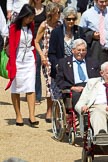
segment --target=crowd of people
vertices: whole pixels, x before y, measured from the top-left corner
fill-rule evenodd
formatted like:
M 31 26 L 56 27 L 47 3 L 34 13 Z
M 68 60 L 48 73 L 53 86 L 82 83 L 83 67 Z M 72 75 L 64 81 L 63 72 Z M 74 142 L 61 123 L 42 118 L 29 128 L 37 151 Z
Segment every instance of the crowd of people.
M 107 132 L 107 126 L 108 112 L 106 92 L 104 84 L 108 82 L 108 18 L 108 0 L 86 0 L 82 2 L 81 0 L 66 0 L 68 1 L 57 0 L 7 0 L 6 6 L 7 12 L 6 19 L 3 13 L 5 11 L 0 6 L 0 17 L 1 21 L 0 26 L 0 34 L 3 38 L 6 37 L 9 41 L 9 60 L 7 66 L 9 81 L 5 89 L 11 88 L 11 95 L 12 101 L 16 115 L 16 126 L 23 126 L 24 124 L 20 109 L 20 94 L 25 92 L 28 105 L 29 113 L 29 122 L 31 127 L 35 127 L 40 123 L 35 118 L 35 105 L 41 104 L 42 97 L 41 66 L 46 82 L 46 91 L 47 107 L 45 120 L 47 123 L 51 123 L 52 111 L 52 106 L 54 98 L 58 99 L 60 94 L 60 89 L 71 89 L 73 94 L 73 105 L 80 115 L 84 112 L 87 112 L 89 108 L 94 110 L 95 107 L 97 111 L 92 111 L 91 122 L 94 130 L 94 134 L 98 134 L 103 127 L 105 132 Z M 92 93 L 97 95 L 92 98 Z M 80 18 L 78 17 L 78 13 L 81 13 Z M 102 119 L 101 124 L 97 121 Z M 101 110 L 103 106 L 103 112 Z

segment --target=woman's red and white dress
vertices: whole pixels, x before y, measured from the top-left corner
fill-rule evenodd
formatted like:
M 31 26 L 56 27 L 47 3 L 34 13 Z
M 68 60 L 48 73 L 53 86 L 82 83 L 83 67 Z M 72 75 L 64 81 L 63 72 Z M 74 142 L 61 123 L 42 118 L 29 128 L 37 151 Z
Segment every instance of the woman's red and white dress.
M 35 79 L 36 67 L 34 55 L 32 50 L 35 48 L 31 45 L 31 43 L 33 38 L 31 30 L 26 27 L 23 27 L 21 30 L 20 40 L 19 45 L 17 49 L 16 58 L 16 75 L 13 81 L 12 80 L 11 91 L 13 93 L 22 93 L 35 92 Z

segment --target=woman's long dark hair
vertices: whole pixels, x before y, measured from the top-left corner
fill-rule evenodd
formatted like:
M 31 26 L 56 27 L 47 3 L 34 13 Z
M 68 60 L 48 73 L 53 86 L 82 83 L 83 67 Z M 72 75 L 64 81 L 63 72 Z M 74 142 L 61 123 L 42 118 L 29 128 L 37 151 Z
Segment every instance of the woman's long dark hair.
M 31 6 L 29 4 L 25 4 L 22 8 L 19 14 L 15 20 L 14 22 L 16 25 L 17 29 L 19 29 L 20 30 L 22 26 L 22 22 L 24 18 L 30 16 L 35 15 L 35 9 Z M 28 24 L 28 28 L 29 26 L 31 24 Z

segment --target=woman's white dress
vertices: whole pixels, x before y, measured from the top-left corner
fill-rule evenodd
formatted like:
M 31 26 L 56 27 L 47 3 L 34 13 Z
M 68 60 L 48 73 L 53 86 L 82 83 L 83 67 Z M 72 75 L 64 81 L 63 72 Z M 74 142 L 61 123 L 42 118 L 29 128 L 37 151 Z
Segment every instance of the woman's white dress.
M 35 79 L 36 67 L 34 55 L 32 51 L 35 48 L 31 45 L 32 37 L 33 37 L 32 34 L 31 30 L 26 27 L 24 27 L 21 29 L 21 33 L 19 46 L 17 50 L 16 63 L 17 70 L 15 79 L 13 81 L 11 87 L 11 93 L 22 93 L 35 92 Z

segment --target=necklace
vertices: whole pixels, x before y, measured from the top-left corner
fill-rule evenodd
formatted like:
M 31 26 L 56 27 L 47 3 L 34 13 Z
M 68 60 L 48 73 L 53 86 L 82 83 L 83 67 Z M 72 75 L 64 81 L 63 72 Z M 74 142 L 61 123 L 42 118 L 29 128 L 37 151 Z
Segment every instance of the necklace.
M 22 62 L 24 59 L 27 50 L 27 44 L 28 44 L 28 27 L 22 27 L 22 30 L 24 35 L 24 39 L 25 39 L 24 45 L 25 45 L 25 50 L 23 55 Z M 25 30 L 27 30 L 25 31 Z M 27 32 L 26 31 L 27 31 Z
M 72 32 L 71 31 L 67 32 L 66 30 L 65 34 L 67 38 L 72 38 Z
M 42 13 L 44 9 L 43 6 L 39 9 L 35 8 L 35 12 L 37 16 L 38 15 Z
M 25 43 L 27 46 L 28 38 L 28 27 L 22 27 L 22 30 L 24 34 L 25 39 Z

